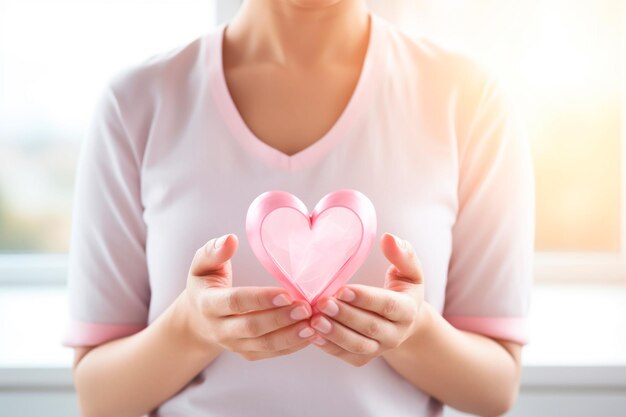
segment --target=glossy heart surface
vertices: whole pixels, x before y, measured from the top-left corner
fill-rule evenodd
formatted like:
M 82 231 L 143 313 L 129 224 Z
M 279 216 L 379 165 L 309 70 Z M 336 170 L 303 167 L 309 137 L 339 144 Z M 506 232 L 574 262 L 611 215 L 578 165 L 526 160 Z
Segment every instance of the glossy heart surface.
M 376 215 L 372 202 L 363 194 L 353 189 L 341 189 L 328 194 L 318 201 L 311 215 L 302 201 L 292 194 L 284 191 L 268 191 L 258 196 L 249 207 L 246 220 L 246 230 L 252 250 L 263 266 L 296 298 L 304 298 L 311 304 L 324 295 L 332 295 L 355 273 L 365 260 L 373 245 L 376 234 Z

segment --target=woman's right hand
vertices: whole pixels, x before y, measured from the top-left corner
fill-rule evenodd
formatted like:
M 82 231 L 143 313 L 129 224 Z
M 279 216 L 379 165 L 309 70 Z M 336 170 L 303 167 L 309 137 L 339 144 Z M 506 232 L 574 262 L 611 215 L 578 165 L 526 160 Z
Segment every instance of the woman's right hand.
M 312 310 L 308 302 L 301 300 L 293 300 L 285 288 L 275 287 L 232 287 L 232 269 L 230 260 L 238 246 L 237 236 L 233 233 L 212 239 L 196 252 L 190 268 L 185 289 L 177 300 L 186 317 L 185 323 L 193 339 L 208 346 L 218 346 L 239 354 L 248 360 L 258 360 L 292 353 L 309 345 L 316 337 L 316 332 L 308 325 Z

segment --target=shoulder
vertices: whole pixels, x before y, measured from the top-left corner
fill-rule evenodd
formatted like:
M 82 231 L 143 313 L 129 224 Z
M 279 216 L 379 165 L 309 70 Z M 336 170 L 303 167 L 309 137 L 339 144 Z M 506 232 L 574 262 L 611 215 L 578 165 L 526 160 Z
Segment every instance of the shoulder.
M 217 28 L 213 28 L 209 31 L 186 41 L 178 45 L 144 57 L 140 57 L 134 62 L 125 65 L 118 69 L 108 78 L 104 89 L 115 99 L 121 117 L 133 133 L 139 136 L 144 136 L 150 132 L 144 131 L 153 118 L 172 115 L 172 110 L 168 106 L 178 109 L 188 103 L 195 103 L 197 95 L 205 80 L 206 72 L 206 57 L 209 38 Z
M 468 52 L 446 45 L 429 37 L 414 35 L 385 20 L 386 31 L 386 54 L 393 76 L 403 75 L 414 80 L 421 91 L 440 98 L 454 99 L 458 105 L 476 105 L 486 91 L 502 83 L 496 71 L 486 63 Z
M 519 123 L 515 126 L 516 132 L 521 132 L 522 126 L 513 89 L 497 71 L 486 62 L 468 52 L 445 45 L 430 38 L 413 35 L 390 23 L 386 23 L 385 52 L 387 71 L 386 83 L 394 97 L 400 97 L 410 111 L 420 115 L 419 119 L 421 127 L 433 133 L 434 137 L 450 140 L 462 155 L 471 143 L 472 135 L 476 136 L 481 128 L 485 134 L 480 139 L 505 140 L 494 135 L 487 136 L 488 129 L 495 129 L 511 122 Z
M 195 67 L 199 65 L 202 59 L 204 47 L 206 43 L 207 33 L 177 46 L 146 57 L 120 68 L 109 78 L 108 83 L 115 94 L 120 97 L 140 94 L 144 97 L 162 93 L 176 85 L 189 79 L 193 72 Z
M 108 79 L 102 89 L 97 103 L 96 117 L 103 118 L 113 117 L 119 123 L 132 147 L 136 148 L 137 154 L 141 155 L 151 135 L 155 120 L 165 117 L 180 117 L 182 106 L 192 106 L 204 80 L 206 47 L 210 33 L 206 33 L 179 45 L 142 58 L 115 71 Z

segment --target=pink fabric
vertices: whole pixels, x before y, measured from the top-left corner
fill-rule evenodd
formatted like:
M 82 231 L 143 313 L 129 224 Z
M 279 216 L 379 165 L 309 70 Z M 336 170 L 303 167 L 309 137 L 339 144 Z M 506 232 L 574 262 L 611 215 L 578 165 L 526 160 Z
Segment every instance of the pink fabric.
M 438 312 L 463 329 L 525 343 L 529 339 L 521 324 L 529 312 L 534 234 L 534 184 L 529 145 L 515 108 L 496 76 L 472 59 L 425 39 L 413 39 L 378 16 L 373 15 L 370 43 L 360 78 L 350 102 L 331 130 L 309 147 L 291 157 L 267 145 L 252 133 L 237 111 L 224 80 L 220 48 L 226 23 L 184 45 L 151 57 L 116 74 L 103 90 L 84 138 L 77 170 L 69 266 L 69 324 L 67 346 L 94 345 L 138 330 L 135 323 L 152 323 L 184 290 L 190 263 L 196 250 L 212 238 L 235 232 L 241 244 L 231 261 L 234 286 L 278 286 L 276 280 L 259 264 L 246 239 L 246 212 L 253 199 L 266 190 L 283 190 L 298 196 L 310 209 L 327 193 L 344 187 L 359 190 L 371 200 L 377 213 L 377 240 L 387 231 L 411 242 L 422 264 L 425 280 L 425 300 Z M 441 416 L 442 405 L 404 379 L 380 357 L 362 367 L 350 366 L 312 346 L 288 355 L 252 362 L 225 350 L 189 384 L 154 411 L 152 416 L 275 416 L 279 415 L 372 416 Z M 350 282 L 381 287 L 389 264 L 377 243 Z
M 72 320 L 68 325 L 68 328 L 62 341 L 63 345 L 68 347 L 82 345 L 96 346 L 105 342 L 115 339 L 131 335 L 145 328 L 146 324 L 129 324 L 119 325 L 84 322 L 76 320 Z
M 529 327 L 528 319 L 515 317 L 445 317 L 448 322 L 458 329 L 477 333 L 496 338 L 504 339 L 524 345 L 529 342 Z

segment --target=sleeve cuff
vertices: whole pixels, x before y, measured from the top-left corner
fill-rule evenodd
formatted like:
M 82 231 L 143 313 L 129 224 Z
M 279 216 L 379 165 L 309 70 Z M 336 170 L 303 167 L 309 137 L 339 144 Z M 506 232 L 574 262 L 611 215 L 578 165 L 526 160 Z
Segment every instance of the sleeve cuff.
M 445 319 L 457 329 L 473 332 L 500 339 L 504 339 L 525 345 L 529 343 L 529 320 L 524 317 L 492 317 L 470 316 L 446 316 Z
M 97 323 L 72 320 L 68 323 L 62 339 L 62 345 L 68 347 L 91 346 L 95 346 L 111 340 L 131 335 L 145 328 L 146 324 L 115 324 Z

